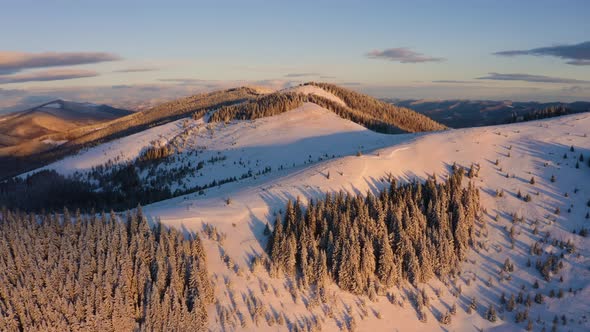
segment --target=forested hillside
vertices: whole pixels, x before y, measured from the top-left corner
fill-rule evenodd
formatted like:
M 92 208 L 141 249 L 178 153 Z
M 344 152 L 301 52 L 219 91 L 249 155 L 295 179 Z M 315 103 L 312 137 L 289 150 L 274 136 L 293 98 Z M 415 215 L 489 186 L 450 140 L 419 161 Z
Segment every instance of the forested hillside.
M 317 86 L 333 94 L 343 100 L 348 107 L 361 112 L 374 118 L 381 120 L 406 132 L 417 132 L 443 130 L 446 127 L 426 116 L 404 107 L 399 107 L 351 90 L 343 88 L 333 84 L 326 83 L 310 82 L 309 84 Z
M 213 302 L 213 293 L 207 272 L 206 255 L 198 235 L 187 239 L 178 231 L 158 225 L 151 229 L 140 210 L 128 214 L 123 223 L 114 215 L 70 215 L 67 209 L 62 215 L 31 215 L 5 210 L 0 213 L 0 331 L 201 331 L 207 326 L 206 305 Z
M 279 91 L 268 95 L 263 96 L 249 102 L 235 105 L 222 107 L 211 115 L 210 121 L 249 120 L 280 114 L 300 106 L 305 102 L 312 102 L 334 112 L 343 118 L 352 121 L 377 132 L 393 134 L 408 132 L 415 132 L 439 130 L 444 130 L 444 126 L 439 124 L 425 116 L 406 108 L 394 106 L 365 95 L 333 85 L 325 83 L 308 83 L 305 85 L 315 85 L 345 102 L 342 104 L 318 94 L 304 94 L 290 91 L 286 92 Z

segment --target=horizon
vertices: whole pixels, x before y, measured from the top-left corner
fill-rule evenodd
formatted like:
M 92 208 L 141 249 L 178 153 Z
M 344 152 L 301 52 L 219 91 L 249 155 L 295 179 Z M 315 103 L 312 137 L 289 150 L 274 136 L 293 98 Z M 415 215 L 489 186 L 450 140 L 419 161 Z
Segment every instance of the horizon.
M 373 1 L 278 3 L 225 1 L 221 3 L 197 3 L 182 1 L 163 4 L 154 1 L 134 2 L 73 3 L 69 1 L 44 2 L 31 0 L 7 5 L 9 15 L 0 24 L 1 29 L 12 32 L 4 38 L 0 56 L 0 112 L 13 111 L 21 107 L 54 98 L 122 105 L 133 105 L 172 99 L 201 92 L 247 85 L 253 85 L 279 89 L 310 81 L 330 82 L 380 98 L 446 100 L 502 100 L 548 102 L 590 101 L 590 42 L 587 33 L 590 23 L 584 18 L 590 7 L 586 1 L 486 2 L 453 1 L 449 3 L 422 1 L 411 3 Z M 567 25 L 551 23 L 566 21 Z

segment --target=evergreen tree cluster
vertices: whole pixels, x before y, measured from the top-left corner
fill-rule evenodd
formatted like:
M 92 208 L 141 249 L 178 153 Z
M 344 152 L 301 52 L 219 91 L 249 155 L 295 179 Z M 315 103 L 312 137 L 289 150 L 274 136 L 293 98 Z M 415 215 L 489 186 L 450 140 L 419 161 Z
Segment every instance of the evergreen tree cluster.
M 554 105 L 543 109 L 538 110 L 534 110 L 524 114 L 517 115 L 516 113 L 512 114 L 511 118 L 504 122 L 508 123 L 523 122 L 542 119 L 556 117 L 571 114 L 577 113 L 580 111 L 575 111 L 570 109 L 563 105 Z
M 160 225 L 150 228 L 140 210 L 128 214 L 125 222 L 121 222 L 114 214 L 98 216 L 94 214 L 84 216 L 77 213 L 73 218 L 66 209 L 62 215 L 36 215 L 4 210 L 0 213 L 0 331 L 75 331 L 79 330 L 106 331 L 162 331 L 166 330 L 185 331 L 206 329 L 207 315 L 205 305 L 213 301 L 213 291 L 207 274 L 205 253 L 200 240 L 197 236 L 187 239 L 178 231 L 166 229 Z
M 227 106 L 222 107 L 212 114 L 209 120 L 211 122 L 227 122 L 231 120 L 251 120 L 280 114 L 301 106 L 305 100 L 305 96 L 304 94 L 276 92 L 258 98 L 252 101 L 235 105 Z
M 479 210 L 479 192 L 472 183 L 462 187 L 463 169 L 456 168 L 447 180 L 441 183 L 432 178 L 423 183 L 416 182 L 399 186 L 394 182 L 377 196 L 370 192 L 365 196 L 345 193 L 327 194 L 324 199 L 309 202 L 307 210 L 303 211 L 299 201 L 287 203 L 284 219 L 278 217 L 267 247 L 271 260 L 271 274 L 282 272 L 289 276 L 298 277 L 302 284 L 316 284 L 321 289 L 326 281 L 332 280 L 342 289 L 357 294 L 372 294 L 386 287 L 397 285 L 406 280 L 414 284 L 427 281 L 434 276 L 443 276 L 456 273 L 461 261 L 465 259 L 472 242 L 474 224 Z
M 139 162 L 146 161 L 153 161 L 161 159 L 169 156 L 174 153 L 174 148 L 168 145 L 161 146 L 152 146 L 142 152 L 138 159 Z
M 309 82 L 308 84 L 317 86 L 333 94 L 343 100 L 346 105 L 350 108 L 372 116 L 373 118 L 382 120 L 406 132 L 417 132 L 441 130 L 447 129 L 445 126 L 424 115 L 407 108 L 393 105 L 354 91 L 340 87 L 336 85 L 327 83 Z

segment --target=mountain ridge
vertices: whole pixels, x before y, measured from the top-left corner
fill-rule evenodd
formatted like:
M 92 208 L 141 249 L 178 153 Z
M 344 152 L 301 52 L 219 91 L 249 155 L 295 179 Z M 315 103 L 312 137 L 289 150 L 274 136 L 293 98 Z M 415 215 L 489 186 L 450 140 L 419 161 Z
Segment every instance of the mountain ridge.
M 552 107 L 563 107 L 569 109 L 569 114 L 590 111 L 590 102 L 579 101 L 567 103 L 561 102 L 524 102 L 508 100 L 483 100 L 461 99 L 410 99 L 382 98 L 383 101 L 407 107 L 412 109 L 452 128 L 464 128 L 478 126 L 497 125 L 512 122 L 517 122 L 521 118 L 533 113 L 542 111 Z

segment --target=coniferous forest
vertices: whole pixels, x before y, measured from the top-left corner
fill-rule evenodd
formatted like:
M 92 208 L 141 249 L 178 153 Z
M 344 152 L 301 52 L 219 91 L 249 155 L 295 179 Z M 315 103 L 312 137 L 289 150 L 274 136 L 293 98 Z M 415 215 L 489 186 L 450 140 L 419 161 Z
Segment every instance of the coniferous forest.
M 381 289 L 396 285 L 406 280 L 414 284 L 426 281 L 435 276 L 441 277 L 457 273 L 461 261 L 465 259 L 472 241 L 474 224 L 479 212 L 479 192 L 472 183 L 463 188 L 462 183 L 464 170 L 455 167 L 453 172 L 444 183 L 431 178 L 424 183 L 415 182 L 398 186 L 393 181 L 389 189 L 381 191 L 377 197 L 370 193 L 365 196 L 342 193 L 326 195 L 324 199 L 309 202 L 307 210 L 303 213 L 300 202 L 288 203 L 284 218 L 276 221 L 268 247 L 271 260 L 271 273 L 276 275 L 280 272 L 299 278 L 304 285 L 315 284 L 321 289 L 326 281 L 333 280 L 341 288 L 352 293 L 372 295 Z
M 66 210 L 62 216 L 56 214 L 36 215 L 3 210 L 0 215 L 0 331 L 75 331 L 79 330 L 106 331 L 198 331 L 206 328 L 207 318 L 206 305 L 213 301 L 213 292 L 207 273 L 205 253 L 199 238 L 195 236 L 188 239 L 180 232 L 158 225 L 151 229 L 139 208 L 136 212 L 128 213 L 125 222 L 120 222 L 113 212 L 109 215 L 73 216 Z

